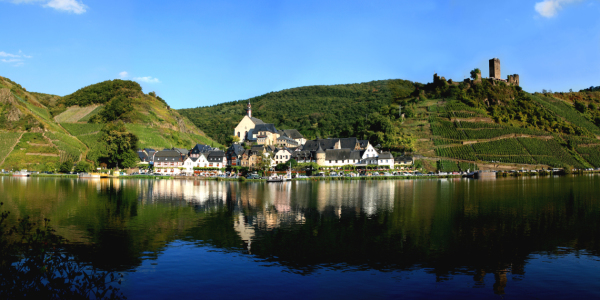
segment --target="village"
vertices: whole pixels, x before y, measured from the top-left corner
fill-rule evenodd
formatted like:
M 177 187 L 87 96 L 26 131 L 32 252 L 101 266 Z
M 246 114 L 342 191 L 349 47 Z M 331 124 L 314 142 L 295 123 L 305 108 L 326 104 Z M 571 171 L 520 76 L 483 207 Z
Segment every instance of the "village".
M 161 150 L 156 150 L 148 148 L 138 150 L 138 156 L 140 160 L 140 169 L 152 169 L 156 175 L 210 176 L 222 175 L 225 169 L 235 170 L 260 171 L 291 163 L 292 159 L 298 165 L 311 169 L 338 170 L 367 170 L 403 170 L 412 166 L 414 162 L 412 156 L 400 156 L 395 158 L 390 152 L 381 151 L 375 147 L 367 140 L 360 140 L 354 137 L 344 138 L 334 138 L 307 140 L 297 129 L 277 129 L 274 124 L 270 124 L 252 116 L 251 103 L 248 103 L 245 115 L 236 127 L 233 133 L 235 140 L 226 151 L 206 145 L 198 144 L 191 149 L 174 148 Z M 231 176 L 236 172 L 230 172 Z

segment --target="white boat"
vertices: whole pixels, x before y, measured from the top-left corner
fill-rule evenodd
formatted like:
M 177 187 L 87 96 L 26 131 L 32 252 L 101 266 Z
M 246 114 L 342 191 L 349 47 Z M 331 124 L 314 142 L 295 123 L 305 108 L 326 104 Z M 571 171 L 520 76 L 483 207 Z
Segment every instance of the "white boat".
M 13 173 L 12 176 L 15 177 L 27 177 L 31 174 L 25 169 L 24 170 L 18 171 Z
M 101 174 L 97 173 L 80 173 L 78 174 L 79 178 L 101 178 Z

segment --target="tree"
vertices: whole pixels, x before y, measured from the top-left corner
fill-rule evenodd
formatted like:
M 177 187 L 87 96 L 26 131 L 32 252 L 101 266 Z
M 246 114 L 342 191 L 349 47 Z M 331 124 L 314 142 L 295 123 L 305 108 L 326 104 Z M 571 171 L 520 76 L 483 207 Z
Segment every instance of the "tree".
M 227 145 L 230 145 L 234 143 L 238 143 L 240 140 L 240 138 L 236 136 L 228 136 L 227 140 L 226 141 Z
M 470 71 L 470 75 L 473 80 L 477 79 L 477 74 L 481 74 L 481 73 L 480 69 L 476 68 L 474 70 Z
M 109 123 L 104 126 L 101 132 L 101 136 L 98 141 L 101 145 L 99 151 L 100 151 L 98 161 L 102 163 L 106 163 L 109 168 L 115 167 L 130 168 L 136 166 L 139 160 L 136 152 L 138 139 L 134 134 L 128 132 L 122 120 L 115 123 Z
M 120 95 L 111 100 L 99 114 L 102 119 L 107 122 L 113 121 L 118 119 L 127 113 L 133 110 L 132 100 L 126 96 Z
M 59 172 L 63 173 L 67 173 L 71 172 L 71 171 L 73 167 L 73 162 L 70 160 L 68 160 L 60 164 L 59 168 Z
M 44 167 L 43 171 L 52 172 L 54 172 L 56 168 L 55 164 L 51 162 L 47 162 Z
M 266 153 L 263 153 L 260 161 L 257 165 L 257 167 L 261 170 L 265 171 L 269 170 L 271 166 L 272 160 L 271 156 Z
M 585 113 L 587 109 L 587 105 L 586 107 L 585 103 L 579 101 L 575 101 L 574 105 L 575 109 L 582 113 Z
M 81 160 L 83 161 L 78 162 L 73 170 L 78 173 L 84 172 L 88 172 L 92 169 L 92 165 L 86 161 L 85 161 Z

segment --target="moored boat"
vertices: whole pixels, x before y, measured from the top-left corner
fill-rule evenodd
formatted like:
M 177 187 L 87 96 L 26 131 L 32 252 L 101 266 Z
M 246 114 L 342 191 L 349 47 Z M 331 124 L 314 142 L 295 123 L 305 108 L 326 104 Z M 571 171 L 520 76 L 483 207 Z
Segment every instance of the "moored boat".
M 18 171 L 13 173 L 12 176 L 15 177 L 27 177 L 31 174 L 25 169 L 24 170 Z
M 101 178 L 101 174 L 97 173 L 80 173 L 78 174 L 79 178 Z

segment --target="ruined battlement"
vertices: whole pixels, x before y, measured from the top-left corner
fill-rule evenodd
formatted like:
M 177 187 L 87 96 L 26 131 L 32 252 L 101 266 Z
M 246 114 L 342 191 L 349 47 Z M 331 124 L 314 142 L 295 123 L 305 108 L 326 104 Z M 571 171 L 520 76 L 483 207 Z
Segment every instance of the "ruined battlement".
M 509 84 L 519 86 L 519 75 L 517 74 L 513 74 L 515 75 L 508 75 L 507 80 L 507 81 Z

